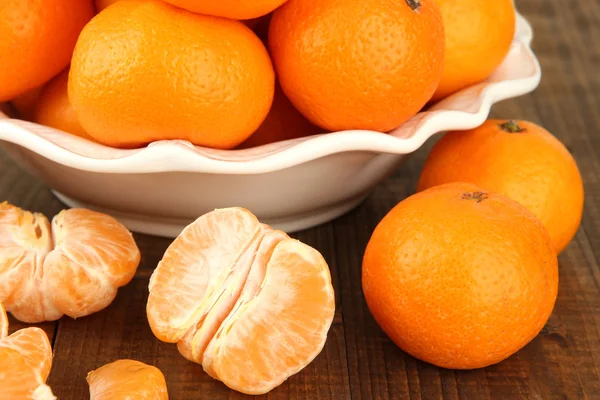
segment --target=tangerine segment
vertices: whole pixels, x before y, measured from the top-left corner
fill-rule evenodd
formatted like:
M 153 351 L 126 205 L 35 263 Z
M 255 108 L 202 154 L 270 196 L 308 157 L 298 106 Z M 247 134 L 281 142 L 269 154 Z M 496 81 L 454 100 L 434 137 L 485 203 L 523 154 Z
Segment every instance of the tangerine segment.
M 168 400 L 168 395 L 166 382 L 163 373 L 157 368 L 138 361 L 125 359 L 116 361 L 105 365 L 93 371 L 89 372 L 86 379 L 89 385 L 90 391 L 90 400 L 122 400 L 135 399 Z
M 47 336 L 44 331 L 38 328 L 25 328 L 5 338 L 0 340 L 0 382 L 2 382 L 2 390 L 0 394 L 0 400 L 17 399 L 50 400 L 55 399 L 49 387 L 44 384 L 49 374 L 52 362 L 52 350 Z
M 0 300 L 11 313 L 19 320 L 32 323 L 58 319 L 64 314 L 75 318 L 91 314 L 109 305 L 116 295 L 117 289 L 130 281 L 135 273 L 140 260 L 140 253 L 130 232 L 113 217 L 87 210 L 75 209 L 60 212 L 53 220 L 52 227 L 44 215 L 27 212 L 3 202 L 0 206 Z
M 10 312 L 18 319 L 27 322 L 38 322 L 46 320 L 56 320 L 63 315 L 54 305 L 51 298 L 52 294 L 44 290 L 44 273 L 43 264 L 46 257 L 52 248 L 52 238 L 50 224 L 46 217 L 41 214 L 28 212 L 4 202 L 0 204 L 0 300 L 6 308 Z
M 147 314 L 152 332 L 162 341 L 174 343 L 182 339 L 191 327 L 196 325 L 205 317 L 223 292 L 224 286 L 238 286 L 243 285 L 248 274 L 250 261 L 240 262 L 243 257 L 247 257 L 258 244 L 261 234 L 262 226 L 253 214 L 240 208 L 231 208 L 213 211 L 199 218 L 187 227 L 182 232 L 169 247 L 151 277 L 149 287 L 150 292 L 147 307 Z
M 0 347 L 0 382 L 2 382 L 2 390 L 0 393 L 0 400 L 26 399 L 43 400 L 54 400 L 56 399 L 41 378 L 40 374 L 36 371 L 29 369 L 23 357 L 15 349 Z
M 247 394 L 262 394 L 268 392 L 305 367 L 321 352 L 334 316 L 335 302 L 329 269 L 321 254 L 307 245 L 292 239 L 285 239 L 276 246 L 265 268 L 264 280 L 249 280 L 233 311 L 221 327 L 205 352 L 212 357 L 211 363 L 214 374 L 229 387 Z
M 73 318 L 82 317 L 101 310 L 108 306 L 114 299 L 118 288 L 127 284 L 134 277 L 141 256 L 131 233 L 113 217 L 85 209 L 62 210 L 53 220 L 52 226 L 55 248 L 47 257 L 44 264 L 46 284 L 46 289 L 53 293 L 54 304 L 63 313 Z M 68 282 L 76 282 L 76 285 L 64 284 Z
M 197 327 L 193 327 L 189 330 L 194 332 L 192 336 L 186 336 L 183 341 L 185 344 L 179 344 L 180 351 L 187 346 L 191 350 L 192 360 L 198 363 L 203 363 L 203 358 L 206 347 L 226 318 L 230 315 L 240 296 L 247 292 L 249 287 L 258 287 L 264 279 L 264 269 L 278 243 L 289 238 L 284 232 L 273 230 L 265 225 L 261 225 L 262 231 L 256 247 L 249 249 L 240 259 L 239 265 L 245 272 L 244 280 L 238 282 L 242 284 L 230 286 L 226 281 L 222 286 L 222 294 L 219 299 L 210 310 L 206 318 Z M 187 358 L 187 348 L 182 352 Z
M 0 342 L 0 347 L 7 348 L 11 348 L 19 352 L 30 369 L 38 371 L 44 383 L 49 375 L 52 363 L 52 349 L 46 333 L 42 329 L 34 327 L 29 327 L 18 331 L 7 337 Z
M 4 307 L 1 302 L 0 305 L 0 340 L 4 338 L 8 335 L 8 318 Z

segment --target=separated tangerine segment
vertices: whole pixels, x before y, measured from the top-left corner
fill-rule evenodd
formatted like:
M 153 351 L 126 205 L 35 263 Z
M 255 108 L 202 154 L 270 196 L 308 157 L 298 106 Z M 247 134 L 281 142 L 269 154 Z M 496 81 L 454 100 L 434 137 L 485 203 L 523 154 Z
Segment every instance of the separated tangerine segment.
M 317 251 L 279 231 L 262 224 L 247 210 L 240 208 L 229 208 L 214 211 L 203 216 L 187 227 L 168 249 L 151 278 L 147 313 L 150 325 L 156 336 L 163 341 L 177 343 L 180 351 L 189 360 L 202 364 L 206 372 L 231 388 L 247 394 L 260 394 L 268 392 L 310 363 L 322 351 L 335 311 L 334 295 L 328 267 L 324 259 Z
M 129 399 L 168 400 L 168 395 L 166 382 L 163 374 L 158 368 L 133 360 L 124 359 L 107 364 L 93 371 L 89 372 L 86 379 L 89 385 L 90 393 L 90 400 L 127 400 Z
M 49 387 L 45 383 L 49 375 L 52 363 L 52 349 L 47 336 L 44 331 L 38 328 L 26 328 L 18 331 L 7 337 L 8 321 L 4 307 L 0 303 L 0 379 L 1 385 L 0 400 L 18 399 L 51 400 L 56 400 Z
M 30 323 L 60 319 L 64 313 L 73 318 L 82 317 L 104 309 L 114 300 L 118 288 L 128 283 L 133 277 L 140 260 L 140 253 L 130 232 L 115 219 L 107 215 L 83 209 L 64 210 L 53 218 L 52 226 L 44 215 L 29 212 L 3 202 L 0 206 L 0 299 L 15 318 Z

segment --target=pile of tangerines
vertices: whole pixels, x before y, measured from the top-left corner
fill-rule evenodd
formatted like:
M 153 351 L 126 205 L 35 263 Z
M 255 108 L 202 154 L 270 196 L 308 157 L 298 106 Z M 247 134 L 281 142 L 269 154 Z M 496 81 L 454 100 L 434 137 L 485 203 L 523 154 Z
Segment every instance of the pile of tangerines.
M 202 146 L 221 149 L 251 147 L 272 142 L 340 130 L 367 129 L 385 133 L 398 127 L 429 104 L 485 79 L 503 62 L 514 37 L 516 15 L 512 0 L 485 1 L 397 0 L 260 0 L 163 0 L 118 1 L 114 0 L 48 0 L 40 3 L 32 0 L 4 0 L 0 6 L 0 103 L 10 102 L 20 117 L 114 147 L 125 148 L 140 147 L 157 140 L 180 139 Z
M 161 139 L 184 139 L 198 145 L 224 149 L 253 146 L 325 131 L 368 128 L 384 133 L 399 126 L 429 103 L 487 78 L 504 59 L 514 34 L 515 12 L 512 0 L 219 0 L 78 0 L 3 0 L 0 9 L 0 102 L 9 103 L 23 117 L 112 147 L 138 147 Z M 525 121 L 490 120 L 474 130 L 449 133 L 434 146 L 422 171 L 417 193 L 396 205 L 374 230 L 364 253 L 362 283 L 366 302 L 378 324 L 401 349 L 420 359 L 442 367 L 461 369 L 481 368 L 507 359 L 535 337 L 550 317 L 558 292 L 558 255 L 574 237 L 582 218 L 584 195 L 582 180 L 573 157 L 557 139 L 541 127 Z M 158 340 L 176 344 L 183 357 L 202 365 L 206 373 L 233 389 L 250 395 L 268 392 L 305 367 L 322 351 L 336 309 L 329 267 L 318 251 L 264 224 L 243 207 L 210 211 L 185 228 L 169 247 L 150 278 L 146 319 Z M 113 217 L 80 208 L 63 211 L 51 219 L 2 202 L 0 206 L 0 399 L 55 399 L 46 381 L 52 366 L 52 351 L 45 332 L 33 327 L 9 334 L 7 312 L 26 323 L 83 317 L 104 310 L 135 274 L 141 256 L 132 234 Z M 91 400 L 123 398 L 168 399 L 167 382 L 159 369 L 133 360 L 118 360 L 88 373 Z

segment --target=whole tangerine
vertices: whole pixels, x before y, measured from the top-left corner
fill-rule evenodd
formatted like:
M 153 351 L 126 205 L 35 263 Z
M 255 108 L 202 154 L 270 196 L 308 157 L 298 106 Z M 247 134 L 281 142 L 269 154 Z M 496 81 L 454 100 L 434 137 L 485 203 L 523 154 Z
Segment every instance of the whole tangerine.
M 93 139 L 108 146 L 124 148 L 138 147 L 159 140 L 178 139 L 187 140 L 196 145 L 222 149 L 230 149 L 240 144 L 258 128 L 268 113 L 273 100 L 275 76 L 267 50 L 257 36 L 241 22 L 222 18 L 195 14 L 156 0 L 119 1 L 99 13 L 82 31 L 74 52 L 69 79 L 68 94 L 83 128 Z
M 77 117 L 76 113 L 69 100 L 67 91 L 69 70 L 67 69 L 50 81 L 43 89 L 36 104 L 33 119 L 33 121 L 39 124 L 57 129 L 87 139 L 91 139 L 90 137 L 81 126 Z
M 294 107 L 283 93 L 279 84 L 276 84 L 273 104 L 269 113 L 264 121 L 258 129 L 245 141 L 237 148 L 251 148 L 282 141 L 315 135 L 324 133 L 321 129 L 311 123 L 299 112 Z
M 2 0 L 0 4 L 0 70 L 0 102 L 7 101 L 43 84 L 56 75 L 68 65 L 80 31 L 94 15 L 94 8 L 92 0 L 43 0 Z
M 181 8 L 197 13 L 241 20 L 246 20 L 261 17 L 271 12 L 288 0 L 221 0 L 217 1 L 211 0 L 163 0 L 166 2 Z
M 440 11 L 434 0 L 290 0 L 273 13 L 269 31 L 269 46 L 276 71 L 284 92 L 298 110 L 313 123 L 327 130 L 369 129 L 384 132 L 397 128 L 414 115 L 430 100 L 440 81 L 444 60 L 444 28 Z
M 520 204 L 504 196 L 485 191 L 472 184 L 454 183 L 435 187 L 414 195 L 401 202 L 388 213 L 376 228 L 367 246 L 363 262 L 362 285 L 368 306 L 379 325 L 400 348 L 415 357 L 440 367 L 456 369 L 475 369 L 498 363 L 518 351 L 533 339 L 545 325 L 554 307 L 558 288 L 558 261 L 548 234 L 539 220 Z
M 502 194 L 522 204 L 541 220 L 548 231 L 558 253 L 563 251 L 575 235 L 581 222 L 584 204 L 584 189 L 582 179 L 575 160 L 563 144 L 545 129 L 531 122 L 521 121 L 489 120 L 481 126 L 472 130 L 449 133 L 434 146 L 426 161 L 419 180 L 418 191 L 437 185 L 455 181 L 471 182 L 487 190 Z
M 436 0 L 441 10 L 445 27 L 445 57 L 444 68 L 440 84 L 434 95 L 432 100 L 438 100 L 464 88 L 480 82 L 489 77 L 505 58 L 509 51 L 516 30 L 516 13 L 513 0 Z

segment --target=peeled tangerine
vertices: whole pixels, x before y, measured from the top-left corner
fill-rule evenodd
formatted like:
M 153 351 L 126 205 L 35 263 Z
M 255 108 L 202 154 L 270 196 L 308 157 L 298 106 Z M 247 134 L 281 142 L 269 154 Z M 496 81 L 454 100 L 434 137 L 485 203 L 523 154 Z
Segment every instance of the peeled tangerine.
M 0 204 L 0 300 L 14 317 L 28 323 L 57 320 L 65 314 L 73 318 L 86 316 L 106 308 L 115 298 L 118 288 L 128 283 L 133 277 L 140 260 L 140 253 L 130 232 L 111 216 L 83 209 L 64 210 L 54 217 L 51 226 L 45 215 L 28 212 L 4 202 Z
M 180 352 L 189 360 L 201 364 L 208 374 L 233 389 L 248 394 L 263 394 L 273 389 L 306 366 L 321 352 L 335 312 L 334 295 L 328 266 L 319 252 L 279 231 L 260 223 L 255 216 L 244 208 L 218 209 L 203 216 L 187 227 L 171 245 L 151 277 L 147 314 L 152 331 L 160 340 L 177 344 Z
M 86 378 L 90 388 L 90 400 L 130 400 L 128 399 L 168 400 L 168 396 L 166 382 L 164 376 L 160 370 L 153 366 L 150 366 L 138 361 L 132 360 L 118 360 L 114 362 L 107 364 L 96 370 L 89 372 Z
M 1 302 L 0 305 L 0 400 L 30 399 L 35 400 L 56 400 L 51 390 L 45 383 L 51 370 L 52 360 L 52 349 L 46 333 L 42 330 L 34 327 L 22 329 L 8 336 L 8 322 L 6 312 Z

